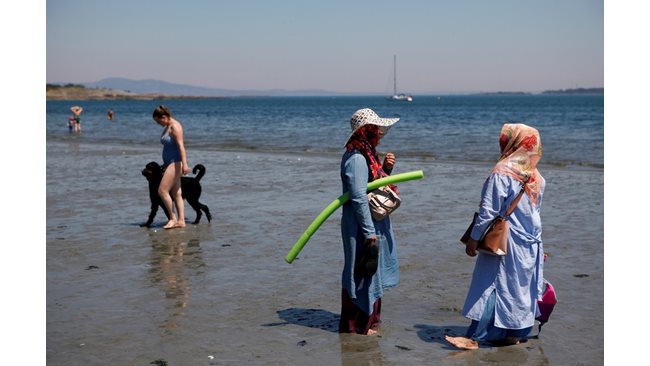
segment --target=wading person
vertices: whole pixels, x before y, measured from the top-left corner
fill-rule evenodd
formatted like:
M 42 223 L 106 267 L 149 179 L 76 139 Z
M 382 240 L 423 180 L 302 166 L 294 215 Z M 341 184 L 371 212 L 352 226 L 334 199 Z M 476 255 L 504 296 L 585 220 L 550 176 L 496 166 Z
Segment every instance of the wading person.
M 540 214 L 545 181 L 538 171 L 537 166 L 542 154 L 540 135 L 536 129 L 519 123 L 505 123 L 502 128 L 499 140 L 501 156 L 483 186 L 478 217 L 471 232 L 469 241 L 466 245 L 466 254 L 473 257 L 477 255 L 478 240 L 498 214 L 503 216 L 523 188 L 524 192 L 509 219 L 507 250 L 506 256 L 495 256 L 478 252 L 470 287 L 463 309 L 462 314 L 472 320 L 464 337 L 444 336 L 448 342 L 460 349 L 477 349 L 482 341 L 498 345 L 513 345 L 525 340 L 531 331 L 538 311 L 537 300 L 541 299 L 543 291 L 543 246 L 541 238 L 542 229 Z
M 344 266 L 342 274 L 342 302 L 339 332 L 369 335 L 375 334 L 380 323 L 381 301 L 384 289 L 396 286 L 399 281 L 399 273 L 396 244 L 391 226 L 390 216 L 378 221 L 372 218 L 366 190 L 368 182 L 387 176 L 391 173 L 395 162 L 395 156 L 391 153 L 387 154 L 382 164 L 376 151 L 376 147 L 392 125 L 400 118 L 380 118 L 372 109 L 359 109 L 353 114 L 350 121 L 352 133 L 346 144 L 340 167 L 343 192 L 349 192 L 350 200 L 344 204 L 342 210 L 341 229 L 344 253 Z
M 171 112 L 166 106 L 161 105 L 153 111 L 153 118 L 155 122 L 164 127 L 160 140 L 163 147 L 162 155 L 163 159 L 163 167 L 164 171 L 158 192 L 169 214 L 169 220 L 162 228 L 169 229 L 185 227 L 184 203 L 181 190 L 181 177 L 189 173 L 190 169 L 186 157 L 186 152 L 183 140 L 183 129 L 181 124 L 177 120 L 173 118 Z M 177 209 L 174 214 L 173 206 Z

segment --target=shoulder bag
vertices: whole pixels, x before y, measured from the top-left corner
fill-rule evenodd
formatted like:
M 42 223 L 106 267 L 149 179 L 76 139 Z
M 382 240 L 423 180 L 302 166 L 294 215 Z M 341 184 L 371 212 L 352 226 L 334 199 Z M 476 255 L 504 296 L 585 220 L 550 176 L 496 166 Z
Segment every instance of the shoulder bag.
M 484 233 L 478 241 L 477 250 L 486 254 L 498 256 L 505 256 L 507 253 L 507 244 L 509 224 L 507 219 L 513 212 L 525 191 L 525 182 L 521 190 L 506 212 L 504 217 L 498 216 L 492 221 Z M 460 240 L 461 243 L 465 244 L 469 243 L 470 235 L 478 217 L 478 212 L 475 212 L 472 222 Z
M 369 206 L 372 218 L 377 221 L 380 221 L 384 219 L 391 213 L 397 209 L 401 205 L 401 200 L 395 192 L 388 186 L 382 186 L 368 193 Z

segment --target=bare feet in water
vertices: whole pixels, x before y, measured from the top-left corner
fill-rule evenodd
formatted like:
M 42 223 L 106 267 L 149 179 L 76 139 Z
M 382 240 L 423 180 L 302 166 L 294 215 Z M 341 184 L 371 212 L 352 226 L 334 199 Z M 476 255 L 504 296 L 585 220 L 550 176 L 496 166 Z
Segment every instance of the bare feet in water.
M 460 349 L 471 350 L 475 350 L 479 348 L 479 343 L 471 339 L 464 337 L 453 337 L 445 335 L 445 340 L 454 346 Z
M 366 335 L 370 336 L 375 335 L 379 334 L 378 333 L 378 331 L 371 329 L 369 329 Z
M 169 220 L 168 223 L 163 226 L 164 229 L 167 229 L 184 228 L 186 225 L 184 221 Z

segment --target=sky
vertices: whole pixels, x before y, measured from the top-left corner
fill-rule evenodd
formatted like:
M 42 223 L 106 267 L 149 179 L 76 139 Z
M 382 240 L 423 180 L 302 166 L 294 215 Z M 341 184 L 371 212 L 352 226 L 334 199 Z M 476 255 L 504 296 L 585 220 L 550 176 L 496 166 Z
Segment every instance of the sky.
M 109 77 L 122 77 L 136 80 L 153 79 L 204 87 L 234 89 L 320 89 L 338 92 L 393 92 L 393 56 L 397 55 L 398 92 L 417 93 L 514 91 L 539 92 L 544 90 L 604 86 L 604 4 L 602 0 L 501 0 L 497 1 L 471 0 L 352 1 L 346 0 L 211 1 L 207 0 L 168 1 L 152 0 L 48 0 L 46 12 L 47 83 L 94 82 Z

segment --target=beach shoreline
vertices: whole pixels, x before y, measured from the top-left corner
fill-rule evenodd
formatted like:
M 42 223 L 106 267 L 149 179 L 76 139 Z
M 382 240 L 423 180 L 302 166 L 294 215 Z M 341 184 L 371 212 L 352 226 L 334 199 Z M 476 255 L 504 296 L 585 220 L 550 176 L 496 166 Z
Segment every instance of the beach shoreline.
M 159 146 L 85 143 L 82 138 L 65 141 L 47 141 L 47 361 L 51 365 L 124 364 L 147 364 L 161 359 L 173 364 L 223 364 L 234 363 L 276 365 L 313 363 L 351 365 L 362 363 L 413 365 L 428 363 L 463 364 L 496 361 L 505 364 L 602 364 L 604 352 L 603 170 L 540 166 L 547 183 L 542 212 L 544 250 L 550 254 L 544 276 L 555 285 L 560 301 L 540 338 L 516 347 L 482 349 L 477 352 L 458 352 L 444 342 L 444 334 L 460 335 L 470 322 L 459 314 L 468 288 L 474 261 L 465 255 L 458 240 L 469 223 L 491 164 L 447 162 L 397 156 L 396 173 L 424 169 L 426 178 L 399 185 L 403 203 L 393 219 L 401 271 L 401 284 L 385 293 L 380 338 L 337 334 L 342 260 L 339 213 L 334 213 L 311 239 L 292 265 L 282 259 L 316 215 L 341 192 L 339 173 L 340 154 L 216 150 L 208 148 L 188 148 L 188 163 L 206 165 L 201 201 L 209 206 L 214 220 L 176 230 L 163 231 L 164 215 L 160 209 L 151 229 L 141 228 L 150 208 L 146 181 L 140 172 L 149 161 L 161 161 Z M 194 220 L 194 211 L 186 204 L 187 221 Z

